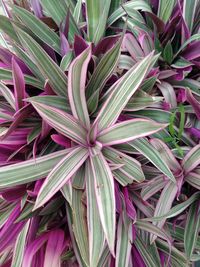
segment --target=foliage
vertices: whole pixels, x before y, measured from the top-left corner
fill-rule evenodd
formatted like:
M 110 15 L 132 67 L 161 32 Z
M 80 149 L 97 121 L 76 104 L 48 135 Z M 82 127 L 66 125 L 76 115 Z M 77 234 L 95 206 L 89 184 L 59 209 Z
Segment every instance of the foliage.
M 41 266 L 47 267 L 68 266 L 113 267 L 148 266 L 153 267 L 174 266 L 189 266 L 200 259 L 200 238 L 199 234 L 200 220 L 200 143 L 200 46 L 199 21 L 200 1 L 196 0 L 159 0 L 132 0 L 128 1 L 112 0 L 93 1 L 69 0 L 16 0 L 11 3 L 2 0 L 5 15 L 0 15 L 0 28 L 5 46 L 0 46 L 0 266 L 22 267 Z

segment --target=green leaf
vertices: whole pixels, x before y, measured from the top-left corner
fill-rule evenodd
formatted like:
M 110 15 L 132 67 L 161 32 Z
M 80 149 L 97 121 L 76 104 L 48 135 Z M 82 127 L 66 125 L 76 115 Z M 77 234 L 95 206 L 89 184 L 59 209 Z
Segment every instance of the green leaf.
M 6 166 L 1 167 L 0 170 L 0 188 L 5 188 L 28 183 L 36 180 L 41 179 L 48 175 L 48 174 L 59 161 L 72 150 L 70 149 L 67 149 L 60 151 L 49 154 L 45 156 L 40 157 L 22 162 Z
M 108 97 L 102 107 L 95 121 L 94 126 L 96 122 L 97 123 L 100 130 L 102 130 L 115 123 L 124 107 L 125 107 L 131 97 L 139 87 L 141 83 L 148 71 L 149 67 L 151 63 L 154 59 L 151 53 L 150 55 L 146 57 L 142 60 L 139 63 L 136 68 L 135 66 L 131 69 L 116 83 L 111 87 L 109 96 Z
M 166 127 L 166 124 L 160 124 L 155 122 L 151 120 L 139 119 L 131 119 L 133 120 L 128 120 L 123 122 L 117 123 L 114 125 L 100 132 L 97 139 L 100 142 L 105 145 L 114 145 L 123 143 L 131 141 L 135 139 L 150 135 L 161 130 L 162 129 Z
M 17 32 L 23 45 L 28 51 L 34 60 L 37 66 L 46 79 L 48 79 L 50 85 L 55 92 L 59 95 L 64 96 L 66 97 L 67 93 L 67 78 L 65 74 L 59 67 L 51 58 L 34 39 L 26 33 L 19 29 L 17 29 Z
M 200 40 L 200 33 L 199 35 L 198 33 L 193 35 L 182 44 L 184 45 L 181 45 L 181 46 L 177 52 L 174 56 L 175 59 L 181 51 L 185 48 L 187 47 L 187 45 L 194 41 L 196 41 Z
M 2 32 L 3 30 L 3 33 L 7 34 L 11 39 L 18 43 L 19 43 L 19 39 L 15 31 L 11 20 L 5 16 L 1 15 L 0 16 L 0 28 Z
M 174 86 L 175 87 L 188 89 L 192 91 L 195 95 L 200 96 L 200 82 L 196 80 L 190 79 L 185 79 L 181 81 L 172 81 L 172 83 Z
M 162 101 L 163 99 L 163 97 L 160 97 L 152 96 L 148 94 L 141 90 L 140 90 L 134 94 L 134 95 L 130 100 L 124 109 L 125 111 L 129 112 L 134 111 L 141 110 L 147 107 L 149 107 L 157 103 Z
M 96 198 L 95 193 L 95 187 L 93 177 L 92 169 L 89 159 L 86 163 L 86 171 L 85 176 L 86 182 L 87 204 L 87 221 L 88 225 L 89 245 L 89 258 L 90 266 L 96 267 L 99 266 L 98 263 L 104 248 L 104 244 L 105 240 L 100 218 L 98 211 L 98 207 Z
M 64 1 L 50 0 L 40 0 L 41 4 L 43 8 L 48 14 L 49 16 L 53 18 L 53 19 L 60 28 L 61 23 L 66 21 L 67 14 L 69 11 L 69 27 L 68 38 L 70 43 L 73 42 L 75 34 L 80 35 L 80 33 L 77 25 L 72 16 L 69 7 L 70 9 L 70 7 L 69 3 Z
M 67 71 L 73 59 L 73 53 L 74 52 L 70 51 L 62 58 L 60 65 L 60 67 L 62 71 Z
M 158 222 L 163 219 L 172 218 L 180 214 L 189 206 L 194 202 L 200 198 L 200 193 L 198 192 L 194 194 L 193 194 L 190 198 L 182 203 L 177 205 L 172 208 L 168 212 L 161 216 L 155 217 L 157 216 L 150 218 L 146 218 L 142 220 L 146 221 Z
M 97 44 L 104 35 L 105 33 L 106 25 L 109 11 L 110 7 L 111 0 L 101 0 L 103 1 L 95 0 L 86 0 L 87 19 L 88 33 L 89 40 Z
M 42 89 L 44 88 L 44 83 L 33 77 L 29 75 L 24 75 L 25 81 L 26 84 L 29 85 L 33 86 L 37 88 Z M 12 80 L 12 71 L 7 69 L 0 68 L 0 80 L 5 81 L 5 82 L 9 80 Z
M 169 211 L 170 211 L 172 204 L 176 196 L 178 189 L 177 185 L 174 183 L 170 181 L 169 180 L 166 186 L 165 186 L 160 195 L 158 202 L 157 202 L 154 214 L 154 217 L 161 216 L 165 214 Z M 162 219 L 162 220 L 158 222 L 154 222 L 153 224 L 160 228 L 162 228 L 166 220 L 167 219 Z M 151 234 L 150 241 L 151 242 L 155 241 L 156 237 L 152 235 Z
M 13 109 L 15 110 L 16 106 L 15 108 L 15 98 L 13 94 L 10 89 L 1 82 L 0 83 L 0 94 L 4 96 L 4 97 Z
M 146 139 L 142 138 L 135 140 L 129 143 L 130 145 L 141 153 L 154 165 L 164 174 L 171 180 L 175 182 L 176 181 L 174 176 L 169 168 L 167 164 L 162 158 L 159 153 Z
M 73 189 L 72 195 L 72 199 L 73 219 L 73 229 L 76 241 L 79 248 L 80 253 L 84 262 L 85 262 L 88 267 L 89 265 L 89 244 L 88 236 L 87 223 L 85 217 L 85 208 L 84 204 L 82 200 L 83 198 L 83 194 L 81 190 L 77 190 Z M 92 265 L 90 265 L 90 266 L 94 266 Z
M 169 40 L 165 47 L 163 51 L 163 57 L 165 61 L 169 64 L 171 64 L 171 63 L 173 59 L 173 51 L 172 46 L 170 41 Z
M 65 97 L 50 95 L 46 95 L 44 96 L 37 96 L 29 98 L 27 98 L 27 101 L 34 102 L 36 102 L 40 104 L 44 104 L 44 105 L 52 107 L 68 113 L 71 113 L 71 110 L 68 102 Z
M 156 260 L 149 251 L 148 249 L 149 247 L 141 238 L 141 237 L 137 235 L 136 239 L 133 240 L 133 242 L 140 254 L 146 265 L 146 266 L 150 267 L 154 267 L 158 265 L 157 264 Z
M 187 25 L 190 32 L 192 33 L 193 25 L 195 20 L 194 17 L 195 19 L 195 14 L 198 3 L 198 0 L 193 0 L 187 1 L 189 0 L 184 0 L 183 5 L 183 17 Z
M 55 193 L 61 189 L 63 185 L 67 183 L 68 181 L 84 162 L 88 156 L 88 152 L 85 148 L 81 147 L 76 147 L 56 165 L 48 175 L 43 184 L 38 194 L 35 204 L 34 210 L 44 205 Z
M 79 23 L 80 19 L 82 12 L 81 14 L 82 10 L 82 0 L 77 0 L 76 6 L 75 6 L 73 14 L 74 19 L 77 24 Z
M 104 157 L 100 151 L 99 154 L 95 155 L 94 157 L 90 157 L 90 161 L 93 175 L 95 190 L 95 191 L 99 213 L 100 218 L 107 242 L 111 253 L 114 255 L 115 233 L 115 201 L 114 184 L 114 180 L 110 169 Z
M 143 182 L 145 179 L 141 166 L 141 165 L 138 161 L 127 155 L 115 149 L 110 147 L 108 148 L 105 147 L 103 150 L 103 154 L 106 159 L 111 163 L 114 164 L 119 165 L 121 166 L 114 170 L 112 172 L 117 180 L 124 186 L 128 184 L 133 182 L 134 180 L 138 182 Z
M 117 65 L 119 57 L 120 51 L 121 41 L 118 41 L 116 45 L 112 48 L 104 55 L 103 56 L 95 69 L 88 83 L 86 90 L 86 95 L 88 99 L 88 108 L 91 113 L 95 111 L 97 107 L 99 98 L 99 94 L 100 94 L 106 82 L 113 72 Z
M 15 242 L 15 246 L 14 248 L 12 260 L 11 267 L 21 267 L 23 262 L 24 254 L 26 246 L 28 230 L 29 230 L 30 220 L 28 220 L 21 231 L 20 232 Z
M 172 13 L 174 6 L 176 2 L 175 0 L 160 0 L 159 2 L 158 13 L 158 17 L 166 23 L 169 19 Z
M 126 15 L 126 11 L 125 13 L 126 8 L 134 9 L 137 10 L 146 11 L 151 13 L 152 11 L 150 5 L 144 0 L 133 0 L 125 3 L 113 12 L 110 17 L 109 17 L 107 22 L 109 26 L 113 24 L 116 20 L 120 19 L 122 16 Z
M 52 127 L 62 134 L 74 141 L 80 144 L 86 144 L 86 131 L 84 127 L 73 117 L 67 113 L 64 112 L 56 108 L 48 106 L 49 105 L 39 103 L 34 100 L 30 100 L 30 101 L 42 118 Z
M 185 175 L 192 171 L 195 168 L 200 164 L 200 144 L 195 146 L 186 154 L 186 155 L 183 160 L 182 163 L 183 168 L 185 172 Z
M 90 46 L 82 52 L 79 56 L 74 59 L 69 68 L 68 77 L 68 96 L 73 116 L 78 120 L 81 122 L 88 128 L 90 127 L 90 120 L 87 108 L 86 100 L 85 95 L 85 87 L 87 75 L 87 70 L 89 62 L 91 58 L 91 46 Z
M 13 9 L 12 9 L 17 16 L 28 28 L 46 44 L 48 45 L 54 50 L 58 53 L 60 54 L 60 40 L 57 34 L 52 30 L 44 23 L 40 20 L 34 15 L 30 12 L 26 10 L 15 5 L 14 5 Z
M 175 260 L 178 264 L 177 266 L 179 266 L 184 267 L 188 265 L 187 263 L 187 259 L 186 259 L 185 255 L 176 248 L 173 246 L 172 246 L 170 251 L 169 248 L 168 244 L 164 241 L 160 239 L 157 239 L 156 242 L 156 244 L 159 250 L 160 250 L 171 257 L 171 258 Z
M 131 255 L 131 251 L 133 238 L 132 229 L 132 224 L 131 220 L 126 217 L 124 218 L 123 214 L 121 214 L 118 221 L 117 234 L 116 256 L 116 263 L 115 261 L 116 266 L 120 266 L 127 267 L 129 266 L 129 262 Z
M 199 235 L 200 221 L 199 205 L 199 201 L 197 201 L 191 205 L 188 213 L 185 227 L 184 236 L 184 242 L 185 252 L 188 259 L 190 260 L 192 256 L 194 249 L 196 246 L 197 239 Z

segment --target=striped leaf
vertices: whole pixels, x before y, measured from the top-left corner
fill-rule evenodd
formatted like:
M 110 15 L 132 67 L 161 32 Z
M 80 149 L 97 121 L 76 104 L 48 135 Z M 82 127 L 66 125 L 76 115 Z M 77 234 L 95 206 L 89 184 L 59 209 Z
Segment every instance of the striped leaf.
M 52 153 L 51 154 L 40 157 L 11 165 L 2 167 L 0 169 L 0 188 L 12 187 L 16 185 L 25 184 L 42 178 L 46 177 L 56 164 L 66 155 L 72 150 L 70 149 L 66 149 L 64 150 Z
M 14 13 L 23 23 L 24 24 L 37 36 L 46 44 L 48 45 L 58 53 L 60 54 L 60 40 L 57 34 L 53 31 L 44 23 L 34 15 L 30 12 L 26 10 L 15 5 L 13 8 Z
M 110 17 L 109 17 L 107 22 L 109 26 L 111 25 L 117 20 L 126 14 L 126 11 L 124 11 L 128 8 L 129 9 L 140 10 L 150 12 L 152 12 L 151 9 L 150 5 L 144 0 L 133 0 L 125 3 L 113 12 Z
M 98 126 L 101 131 L 109 126 L 110 126 L 116 122 L 120 114 L 128 102 L 131 97 L 139 87 L 141 83 L 148 71 L 150 65 L 153 60 L 153 57 L 151 53 L 150 55 L 145 58 L 139 63 L 137 67 L 134 66 L 133 69 L 131 69 L 118 81 L 111 87 L 110 92 L 111 92 L 109 96 L 106 100 L 101 109 L 94 123 L 98 122 Z
M 65 21 L 68 13 L 69 11 L 69 27 L 68 38 L 70 43 L 73 41 L 75 34 L 80 35 L 80 33 L 78 27 L 71 14 L 70 9 L 71 5 L 65 1 L 49 0 L 40 0 L 41 4 L 43 8 L 48 14 L 49 16 L 53 18 L 53 19 L 60 28 L 61 23 Z M 72 1 L 71 1 L 69 2 L 74 2 Z
M 38 79 L 33 77 L 29 75 L 24 75 L 26 85 L 30 85 L 37 88 L 42 89 L 44 88 L 44 83 L 39 80 Z M 5 69 L 1 68 L 0 69 L 0 79 L 1 81 L 5 81 L 6 84 L 11 84 L 14 82 L 9 82 L 7 81 L 12 81 L 12 71 L 4 68 Z
M 200 190 L 200 168 L 196 168 L 196 169 L 189 173 L 184 177 L 184 180 L 188 183 L 193 187 L 198 188 L 196 189 Z
M 89 128 L 90 124 L 89 114 L 88 113 L 85 95 L 85 88 L 87 73 L 87 69 L 89 62 L 91 58 L 91 46 L 90 46 L 85 50 L 71 63 L 68 74 L 68 95 L 71 108 L 73 116 L 78 119 L 88 128 Z
M 48 106 L 49 105 L 43 104 L 42 104 L 33 100 L 34 101 L 31 100 L 32 105 L 33 105 L 40 115 L 49 125 L 55 129 L 60 133 L 74 141 L 80 144 L 86 144 L 86 131 L 76 119 L 67 113 L 64 112 L 56 108 Z
M 97 44 L 104 35 L 109 11 L 111 0 L 104 0 L 100 1 L 96 0 L 86 0 L 87 19 L 88 33 L 89 40 Z
M 167 184 L 164 188 L 156 205 L 156 208 L 154 213 L 154 217 L 162 216 L 163 215 L 170 211 L 172 204 L 176 196 L 177 192 L 178 189 L 176 184 L 170 181 L 169 180 Z M 165 219 L 164 219 L 159 222 L 154 223 L 157 227 L 162 228 L 165 222 Z M 155 239 L 151 237 L 151 241 L 155 240 Z
M 189 0 L 191 1 L 184 0 L 183 5 L 183 17 L 187 25 L 190 32 L 192 32 L 194 22 L 195 12 L 197 7 L 198 1 L 199 0 Z
M 0 95 L 3 95 L 6 100 L 15 111 L 15 99 L 13 94 L 10 89 L 1 82 L 0 83 Z
M 188 174 L 190 172 L 200 164 L 200 145 L 197 145 L 194 147 L 187 153 L 182 162 L 182 165 L 185 171 L 185 174 Z
M 164 21 L 166 23 L 169 19 L 173 10 L 174 6 L 176 1 L 174 0 L 160 0 L 159 2 L 158 13 L 158 17 Z
M 88 225 L 89 245 L 89 258 L 90 266 L 96 267 L 97 266 L 102 253 L 104 248 L 104 244 L 105 240 L 100 219 L 98 212 L 97 199 L 96 201 L 95 191 L 95 187 L 94 183 L 92 170 L 91 165 L 89 159 L 86 163 L 86 170 L 85 177 L 86 181 L 87 203 L 87 221 Z
M 14 248 L 12 260 L 11 267 L 21 267 L 22 265 L 24 255 L 26 244 L 28 229 L 29 231 L 30 220 L 28 220 L 23 228 L 19 234 L 15 242 L 15 246 Z
M 170 180 L 175 181 L 175 178 L 168 166 L 166 162 L 164 161 L 160 155 L 160 154 L 146 139 L 142 138 L 135 140 L 129 143 L 131 146 L 141 153 L 154 165 L 164 174 L 170 179 Z
M 95 191 L 99 213 L 100 218 L 105 235 L 105 237 L 108 243 L 109 248 L 112 254 L 114 255 L 115 232 L 115 201 L 114 184 L 114 180 L 110 169 L 104 157 L 101 152 L 100 153 L 94 156 L 95 157 L 90 157 L 90 160 L 92 171 L 94 181 Z
M 36 209 L 42 206 L 58 191 L 64 186 L 72 176 L 79 168 L 84 162 L 88 156 L 88 151 L 84 148 L 80 147 L 76 147 L 65 157 L 58 163 L 48 175 L 39 192 L 36 200 L 34 209 Z
M 188 259 L 189 260 L 191 259 L 194 249 L 196 246 L 197 239 L 199 235 L 200 223 L 199 203 L 199 202 L 200 201 L 197 201 L 191 205 L 188 213 L 185 227 L 184 236 L 184 242 L 185 252 Z
M 79 190 L 73 189 L 72 195 L 72 199 L 73 219 L 73 229 L 76 241 L 82 258 L 82 259 L 88 267 L 89 265 L 89 245 L 88 234 L 86 218 L 85 219 L 86 214 L 85 207 L 83 201 L 83 194 L 81 190 Z
M 95 69 L 88 83 L 86 90 L 86 95 L 88 99 L 88 108 L 91 113 L 93 113 L 96 109 L 98 104 L 99 96 L 102 90 L 108 79 L 111 75 L 115 69 L 117 65 L 120 53 L 120 51 L 121 41 L 118 41 L 117 44 L 106 53 L 103 56 Z
M 134 244 L 141 256 L 146 265 L 146 266 L 150 267 L 154 267 L 157 266 L 157 262 L 155 258 L 153 257 L 151 253 L 149 253 L 149 246 L 140 238 L 142 237 L 137 236 L 135 240 L 133 240 L 133 242 Z
M 98 136 L 98 141 L 107 146 L 108 145 L 114 145 L 132 141 L 133 140 L 137 138 L 143 137 L 154 133 L 157 132 L 166 127 L 166 124 L 161 124 L 154 122 L 150 120 L 140 119 L 131 119 L 133 120 L 128 120 L 124 122 L 118 123 L 100 132 Z
M 132 223 L 126 216 L 124 219 L 122 213 L 119 218 L 117 230 L 117 236 L 116 255 L 116 263 L 115 261 L 116 266 L 120 266 L 127 267 L 129 266 L 129 260 L 131 256 L 131 250 L 133 238 L 132 229 Z
M 45 79 L 48 79 L 50 85 L 55 92 L 59 95 L 64 96 L 66 97 L 67 93 L 67 78 L 65 74 L 60 68 L 42 48 L 33 38 L 23 31 L 18 28 L 17 27 L 17 32 L 21 41 L 21 42 L 26 49 L 27 49 L 31 56 L 34 60 L 41 73 L 44 75 Z
M 133 182 L 134 181 L 141 182 L 145 180 L 145 178 L 143 172 L 141 168 L 141 164 L 138 161 L 131 157 L 115 149 L 110 147 L 108 148 L 105 147 L 103 150 L 103 154 L 107 161 L 115 165 L 121 165 L 116 170 L 112 170 L 112 172 L 117 180 L 125 186 L 126 185 Z

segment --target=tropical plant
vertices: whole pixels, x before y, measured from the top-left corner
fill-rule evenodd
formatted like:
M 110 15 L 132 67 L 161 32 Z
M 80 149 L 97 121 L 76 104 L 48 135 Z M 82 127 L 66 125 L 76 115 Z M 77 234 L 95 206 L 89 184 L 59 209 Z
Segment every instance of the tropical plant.
M 128 1 L 114 0 L 18 0 L 1 2 L 5 15 L 0 15 L 0 27 L 3 44 L 0 49 L 0 267 L 56 267 L 60 266 L 117 267 L 161 267 L 165 266 L 180 267 L 193 266 L 194 262 L 200 260 L 200 192 L 200 73 L 200 41 L 199 0 L 132 0 Z

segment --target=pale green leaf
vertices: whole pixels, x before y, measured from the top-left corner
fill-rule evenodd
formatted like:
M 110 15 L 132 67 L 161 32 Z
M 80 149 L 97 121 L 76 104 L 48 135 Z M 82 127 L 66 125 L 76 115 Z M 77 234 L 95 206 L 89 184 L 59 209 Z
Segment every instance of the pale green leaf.
M 51 154 L 40 157 L 22 162 L 10 165 L 1 167 L 0 170 L 0 188 L 12 187 L 16 185 L 25 184 L 36 180 L 41 179 L 48 175 L 48 174 L 59 161 L 72 150 L 70 149 L 66 149 L 64 150 L 52 153 Z
M 39 192 L 36 200 L 34 209 L 36 209 L 42 206 L 58 191 L 67 183 L 72 176 L 79 168 L 84 162 L 88 156 L 88 152 L 85 148 L 81 147 L 76 147 L 56 165 L 48 175 L 43 184 Z
M 67 93 L 67 77 L 63 71 L 60 68 L 36 41 L 30 36 L 28 34 L 17 28 L 17 32 L 24 47 L 27 49 L 31 56 L 34 60 L 37 66 L 46 79 L 48 80 L 50 85 L 55 92 L 59 95 L 64 96 L 66 97 Z
M 87 221 L 88 225 L 89 245 L 89 256 L 90 266 L 97 267 L 100 258 L 104 248 L 104 244 L 105 240 L 103 231 L 98 210 L 97 200 L 95 194 L 95 187 L 94 182 L 91 165 L 89 159 L 86 163 L 86 168 L 85 177 L 86 181 L 87 203 Z
M 26 10 L 15 5 L 13 8 L 14 13 L 28 28 L 46 44 L 49 46 L 58 53 L 60 54 L 60 40 L 57 34 L 52 30 L 44 23 L 34 15 L 30 12 Z
M 92 170 L 93 177 L 94 181 L 95 191 L 99 213 L 100 218 L 107 242 L 111 252 L 114 255 L 115 230 L 115 204 L 114 183 L 114 179 L 112 175 L 111 171 L 104 157 L 100 151 L 99 154 L 95 155 L 94 157 L 90 157 L 90 159 Z

